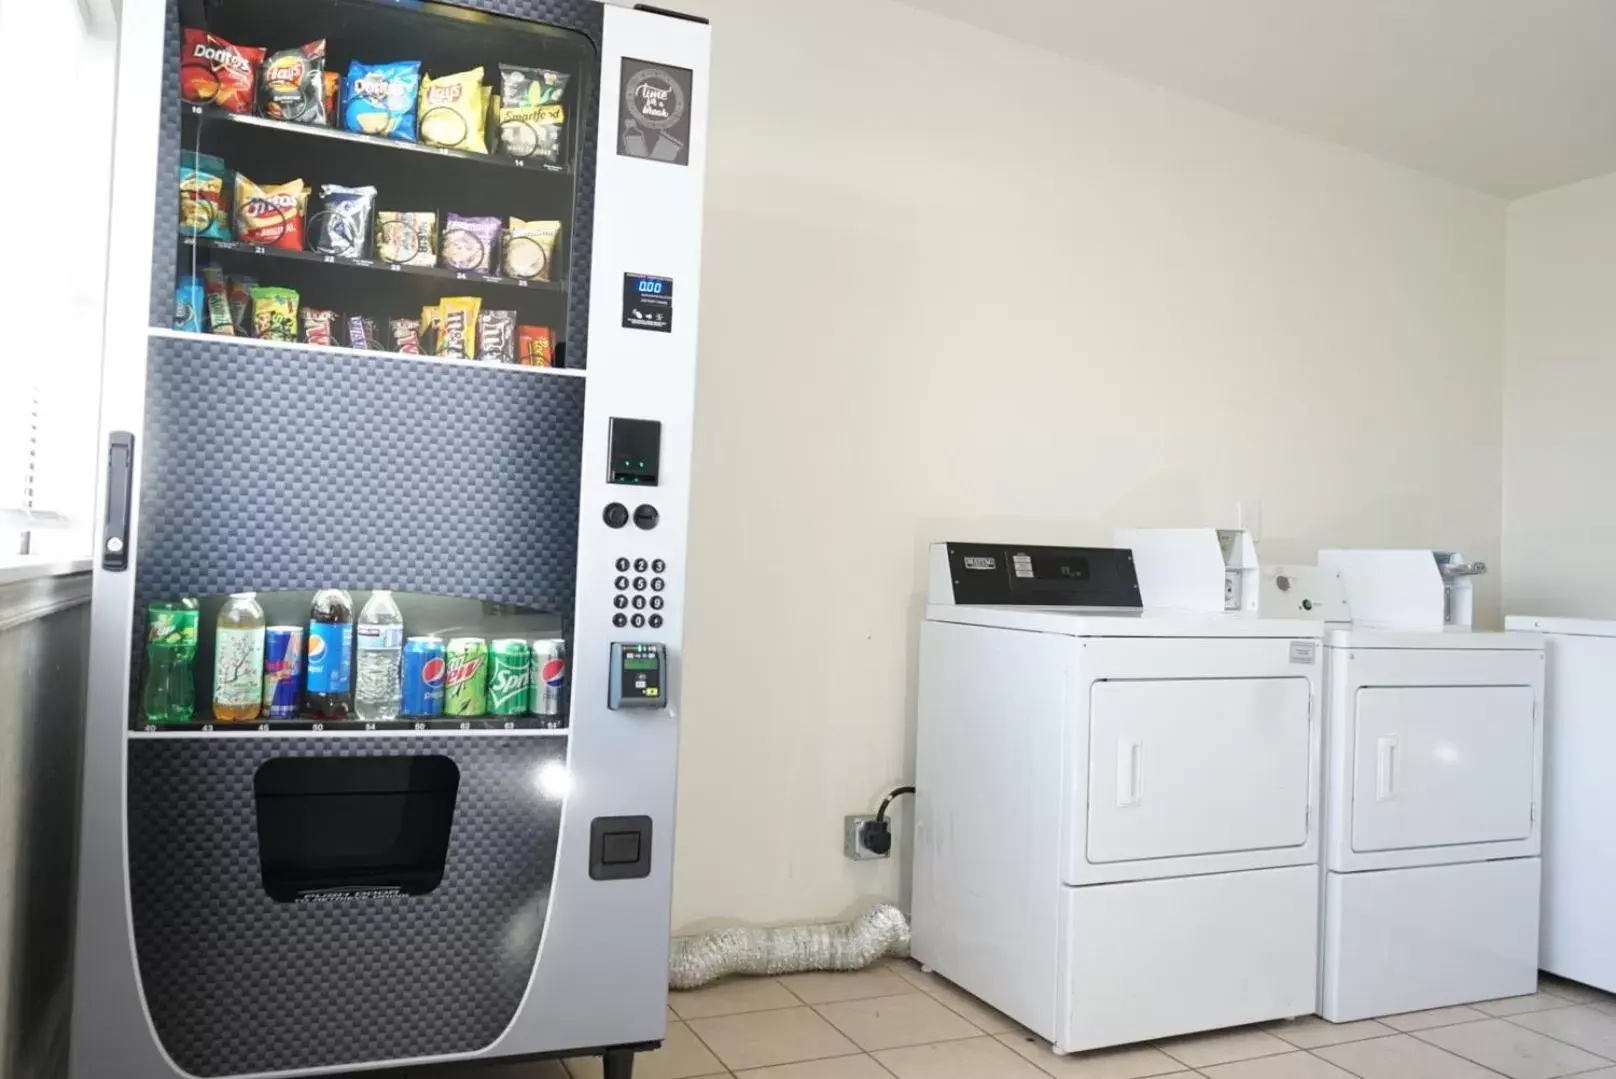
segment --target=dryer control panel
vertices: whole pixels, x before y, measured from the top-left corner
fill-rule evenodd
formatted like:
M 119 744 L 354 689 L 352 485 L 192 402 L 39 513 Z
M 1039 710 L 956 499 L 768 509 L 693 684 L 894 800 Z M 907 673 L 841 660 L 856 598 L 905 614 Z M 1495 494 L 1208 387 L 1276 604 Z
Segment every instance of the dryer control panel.
M 1142 605 L 1132 552 L 1121 549 L 958 543 L 931 544 L 928 598 L 931 603 L 1006 606 L 1138 608 Z

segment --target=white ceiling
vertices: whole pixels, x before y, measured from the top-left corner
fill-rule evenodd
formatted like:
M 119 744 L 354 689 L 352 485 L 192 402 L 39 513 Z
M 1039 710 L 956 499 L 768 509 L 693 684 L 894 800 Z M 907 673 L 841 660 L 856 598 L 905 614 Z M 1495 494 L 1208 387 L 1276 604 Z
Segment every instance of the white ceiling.
M 1505 197 L 1516 197 L 1616 171 L 1616 0 L 990 0 L 904 0 L 916 7 L 942 14 L 1129 76 Z

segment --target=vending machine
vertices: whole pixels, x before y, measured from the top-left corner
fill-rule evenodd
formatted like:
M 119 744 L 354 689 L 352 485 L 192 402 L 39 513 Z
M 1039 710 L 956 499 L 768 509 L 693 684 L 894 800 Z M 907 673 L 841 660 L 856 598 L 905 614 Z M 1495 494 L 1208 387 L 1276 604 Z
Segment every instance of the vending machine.
M 83 793 L 71 1075 L 75 1079 L 159 1079 L 351 1073 L 428 1065 L 598 1055 L 615 1078 L 665 1033 L 673 816 L 709 76 L 709 27 L 674 11 L 574 0 L 124 0 L 116 107 L 114 194 L 101 418 L 105 446 Z

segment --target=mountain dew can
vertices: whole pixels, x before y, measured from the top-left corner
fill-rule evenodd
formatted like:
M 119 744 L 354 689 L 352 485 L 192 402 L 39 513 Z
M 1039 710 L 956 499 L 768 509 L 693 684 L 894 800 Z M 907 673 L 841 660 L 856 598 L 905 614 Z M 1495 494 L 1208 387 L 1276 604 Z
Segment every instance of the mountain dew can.
M 490 652 L 488 699 L 488 711 L 490 715 L 506 717 L 526 715 L 529 709 L 531 649 L 526 639 L 511 638 L 493 640 Z
M 449 639 L 446 647 L 445 706 L 444 711 L 447 716 L 466 717 L 484 716 L 487 712 L 488 663 L 488 645 L 484 638 L 461 637 Z

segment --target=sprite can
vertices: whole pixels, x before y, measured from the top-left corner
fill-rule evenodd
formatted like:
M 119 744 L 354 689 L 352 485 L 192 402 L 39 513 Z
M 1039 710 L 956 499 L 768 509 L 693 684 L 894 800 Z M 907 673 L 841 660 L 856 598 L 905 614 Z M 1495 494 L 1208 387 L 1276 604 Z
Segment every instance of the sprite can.
M 530 681 L 530 647 L 526 639 L 508 638 L 493 641 L 490 650 L 488 700 L 488 711 L 490 715 L 505 717 L 525 715 L 529 709 Z
M 488 646 L 485 638 L 469 637 L 450 638 L 446 646 L 445 702 L 444 715 L 460 717 L 473 717 L 487 714 L 488 662 Z

